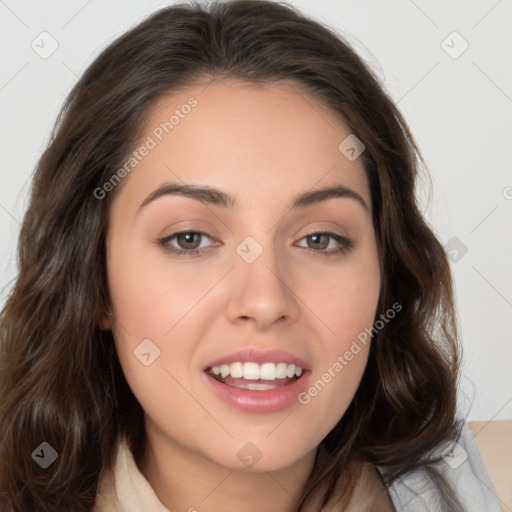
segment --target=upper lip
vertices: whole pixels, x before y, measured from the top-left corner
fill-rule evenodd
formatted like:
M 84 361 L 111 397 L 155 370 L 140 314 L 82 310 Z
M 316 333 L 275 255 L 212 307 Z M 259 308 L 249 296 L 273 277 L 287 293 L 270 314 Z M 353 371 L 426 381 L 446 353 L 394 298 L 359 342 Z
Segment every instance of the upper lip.
M 268 362 L 272 362 L 276 363 L 283 362 L 287 364 L 292 364 L 305 370 L 309 369 L 308 363 L 304 360 L 282 349 L 267 349 L 245 348 L 222 356 L 207 364 L 203 370 L 206 370 L 212 367 L 235 362 L 254 362 L 259 364 L 263 364 Z

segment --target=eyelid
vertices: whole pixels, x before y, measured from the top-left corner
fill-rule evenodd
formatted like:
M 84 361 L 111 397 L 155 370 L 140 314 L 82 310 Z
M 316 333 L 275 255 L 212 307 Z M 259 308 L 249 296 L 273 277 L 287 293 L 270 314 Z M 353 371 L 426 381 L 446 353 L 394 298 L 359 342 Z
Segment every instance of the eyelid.
M 298 246 L 319 256 L 330 256 L 341 255 L 353 249 L 354 245 L 352 240 L 341 234 L 324 230 L 316 230 L 302 236 L 298 241 L 301 241 L 306 238 L 314 235 L 327 236 L 342 246 L 337 249 L 328 251 L 314 249 L 314 248 Z M 157 240 L 156 244 L 162 248 L 165 252 L 172 253 L 179 256 L 191 256 L 198 255 L 213 247 L 207 247 L 192 249 L 181 249 L 167 245 L 170 240 L 174 239 L 181 234 L 198 234 L 213 240 L 215 239 L 208 233 L 199 229 L 189 229 L 185 228 Z
M 202 248 L 198 249 L 180 249 L 166 245 L 170 240 L 174 239 L 181 234 L 198 234 L 204 237 L 206 237 L 212 240 L 215 238 L 208 233 L 202 230 L 198 229 L 183 229 L 178 231 L 177 231 L 168 236 L 163 237 L 156 241 L 157 245 L 161 246 L 164 251 L 180 255 L 189 255 L 199 253 L 211 248 L 211 247 Z

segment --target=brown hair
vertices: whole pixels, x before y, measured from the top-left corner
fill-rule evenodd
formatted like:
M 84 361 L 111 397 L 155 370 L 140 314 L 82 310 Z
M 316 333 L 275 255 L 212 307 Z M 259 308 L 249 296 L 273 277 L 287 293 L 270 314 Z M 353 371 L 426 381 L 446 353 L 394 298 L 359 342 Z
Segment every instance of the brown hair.
M 356 458 L 387 468 L 386 484 L 421 465 L 433 473 L 448 511 L 457 510 L 457 500 L 440 475 L 430 468 L 427 453 L 457 432 L 456 391 L 460 349 L 457 335 L 451 276 L 444 250 L 422 217 L 415 199 L 415 186 L 422 160 L 404 119 L 372 73 L 338 33 L 311 20 L 289 6 L 264 0 L 241 0 L 224 3 L 175 5 L 157 12 L 115 41 L 92 63 L 70 93 L 59 116 L 51 140 L 35 171 L 29 204 L 20 233 L 18 258 L 19 274 L 0 317 L 0 508 L 4 511 L 91 511 L 102 472 L 111 469 L 117 443 L 126 436 L 137 461 L 144 451 L 143 410 L 127 384 L 117 357 L 112 332 L 99 329 L 101 313 L 109 309 L 110 299 L 107 284 L 105 238 L 114 191 L 99 201 L 93 191 L 110 179 L 136 145 L 140 128 L 150 107 L 165 94 L 204 79 L 229 78 L 262 83 L 289 79 L 341 116 L 367 149 L 362 154 L 371 189 L 375 228 L 382 271 L 382 283 L 377 318 L 397 301 L 403 310 L 373 336 L 368 363 L 358 390 L 343 418 L 321 443 L 322 463 L 319 456 L 297 509 L 302 511 L 310 496 L 319 496 L 324 506 L 341 488 L 348 500 L 355 485 L 345 468 Z M 44 470 L 30 456 L 44 440 L 57 450 L 58 459 Z

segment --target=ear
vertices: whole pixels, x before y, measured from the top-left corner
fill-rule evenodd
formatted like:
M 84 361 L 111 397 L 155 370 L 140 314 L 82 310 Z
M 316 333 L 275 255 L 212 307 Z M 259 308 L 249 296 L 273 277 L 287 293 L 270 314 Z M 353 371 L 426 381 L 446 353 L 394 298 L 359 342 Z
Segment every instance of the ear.
M 112 328 L 110 319 L 107 317 L 103 317 L 101 321 L 101 328 L 104 330 L 111 330 Z
M 109 311 L 105 311 L 100 315 L 100 319 L 99 323 L 102 330 L 112 330 L 111 314 Z

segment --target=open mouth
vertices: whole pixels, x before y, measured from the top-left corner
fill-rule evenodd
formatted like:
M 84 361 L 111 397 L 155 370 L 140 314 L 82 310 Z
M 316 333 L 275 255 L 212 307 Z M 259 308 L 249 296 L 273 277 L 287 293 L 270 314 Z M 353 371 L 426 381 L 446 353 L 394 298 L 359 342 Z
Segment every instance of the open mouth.
M 221 383 L 235 388 L 256 391 L 265 391 L 283 387 L 291 384 L 300 379 L 303 374 L 303 369 L 293 364 L 289 364 L 282 362 L 277 363 L 271 362 L 260 364 L 253 362 L 234 362 L 229 364 L 224 364 L 207 368 L 205 371 L 210 377 Z

